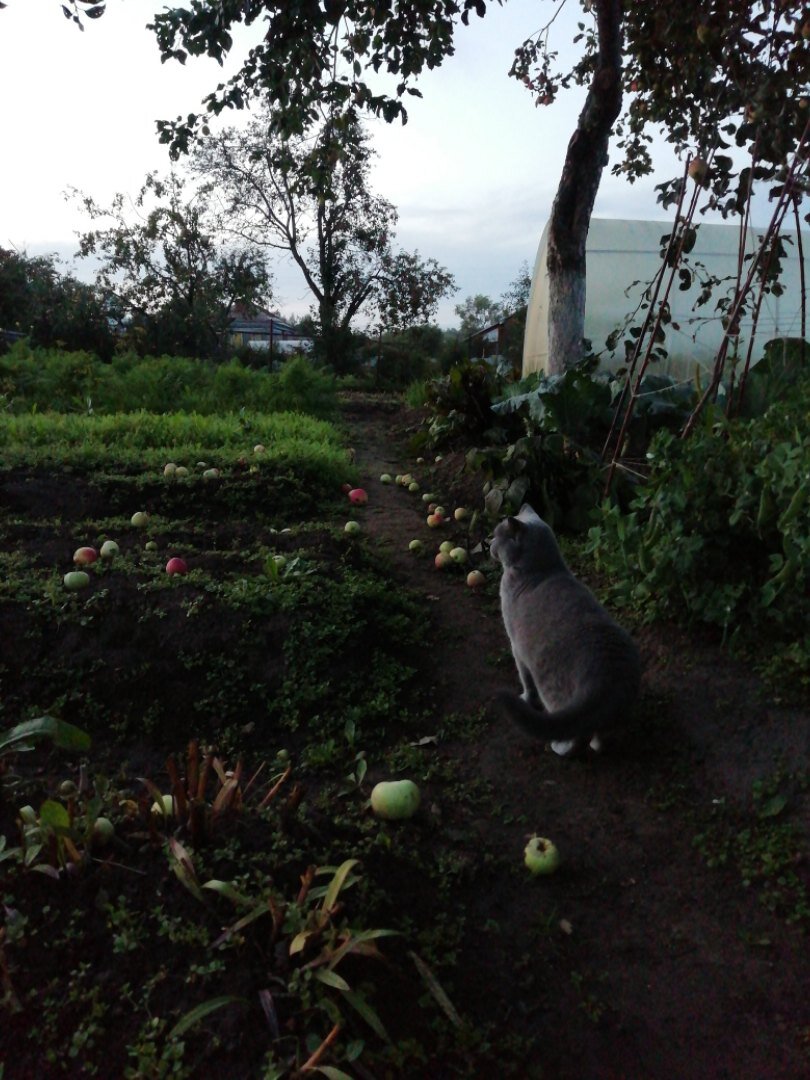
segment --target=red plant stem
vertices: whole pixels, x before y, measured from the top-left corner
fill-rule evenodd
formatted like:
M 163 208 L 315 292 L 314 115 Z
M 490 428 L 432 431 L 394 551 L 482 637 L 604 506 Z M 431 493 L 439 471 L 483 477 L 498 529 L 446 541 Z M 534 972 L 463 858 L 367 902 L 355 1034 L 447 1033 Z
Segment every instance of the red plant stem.
M 328 1049 L 336 1040 L 341 1030 L 341 1025 L 337 1022 L 321 1044 L 305 1063 L 301 1066 L 300 1073 L 311 1071 L 316 1068 Z

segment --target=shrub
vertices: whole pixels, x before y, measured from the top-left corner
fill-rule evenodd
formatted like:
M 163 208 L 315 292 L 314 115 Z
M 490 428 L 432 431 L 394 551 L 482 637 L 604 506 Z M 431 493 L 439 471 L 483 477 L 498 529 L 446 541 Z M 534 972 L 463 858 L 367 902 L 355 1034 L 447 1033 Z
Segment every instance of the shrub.
M 804 379 L 789 396 L 771 406 L 759 419 L 731 422 L 711 413 L 687 441 L 666 432 L 658 433 L 649 450 L 651 473 L 625 513 L 617 506 L 606 506 L 601 523 L 590 530 L 589 545 L 600 566 L 614 577 L 613 601 L 635 606 L 645 618 L 672 617 L 719 627 L 727 641 L 744 646 L 791 645 L 785 661 L 807 671 L 810 667 L 810 433 L 810 380 Z

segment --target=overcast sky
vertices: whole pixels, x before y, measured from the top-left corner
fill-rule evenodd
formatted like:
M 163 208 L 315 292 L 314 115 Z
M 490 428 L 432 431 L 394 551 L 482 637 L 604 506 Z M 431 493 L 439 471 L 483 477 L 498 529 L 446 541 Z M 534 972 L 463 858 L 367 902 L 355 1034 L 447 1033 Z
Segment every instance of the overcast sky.
M 510 0 L 458 30 L 456 54 L 420 81 L 424 99 L 410 98 L 408 125 L 373 123 L 374 138 L 379 154 L 373 186 L 399 209 L 398 243 L 437 260 L 454 274 L 460 291 L 438 313 L 441 325 L 456 325 L 453 305 L 478 292 L 500 298 L 525 262 L 533 267 L 540 234 L 549 214 L 565 152 L 583 97 L 574 91 L 550 108 L 536 108 L 528 91 L 507 75 L 516 46 L 553 14 L 552 0 Z M 158 143 L 154 122 L 198 109 L 202 97 L 230 73 L 205 57 L 161 65 L 154 36 L 144 28 L 158 0 L 110 0 L 104 17 L 88 23 L 83 33 L 62 16 L 59 0 L 10 0 L 0 15 L 0 125 L 3 166 L 0 172 L 0 243 L 34 255 L 55 251 L 66 257 L 76 251 L 75 235 L 90 223 L 63 194 L 72 185 L 105 204 L 117 190 L 135 196 L 147 171 L 168 169 L 168 151 Z M 680 170 L 666 148 L 659 155 L 661 174 L 633 187 L 605 173 L 594 213 L 600 217 L 663 218 L 652 185 Z M 295 268 L 277 264 L 274 306 L 287 317 L 305 314 L 312 303 Z M 555 46 L 566 52 L 582 9 L 570 0 L 553 28 Z M 236 41 L 245 48 L 250 38 L 243 33 Z

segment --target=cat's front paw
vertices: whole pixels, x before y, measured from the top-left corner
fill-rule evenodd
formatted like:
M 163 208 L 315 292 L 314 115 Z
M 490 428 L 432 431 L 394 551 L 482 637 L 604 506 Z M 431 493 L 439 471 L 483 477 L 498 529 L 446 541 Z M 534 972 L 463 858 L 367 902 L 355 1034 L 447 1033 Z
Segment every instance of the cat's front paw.
M 568 741 L 552 741 L 550 744 L 551 749 L 560 756 L 570 756 L 577 748 L 578 744 L 576 740 L 570 740 Z

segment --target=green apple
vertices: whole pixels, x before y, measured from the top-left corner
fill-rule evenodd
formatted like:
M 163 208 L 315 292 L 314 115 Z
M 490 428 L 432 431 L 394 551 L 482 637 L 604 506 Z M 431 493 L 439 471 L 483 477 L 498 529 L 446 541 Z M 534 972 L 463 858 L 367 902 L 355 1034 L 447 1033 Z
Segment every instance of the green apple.
M 68 591 L 77 591 L 88 587 L 90 583 L 90 576 L 84 571 L 72 571 L 65 574 L 63 580 L 63 584 Z
M 119 554 L 120 550 L 118 544 L 112 540 L 106 540 L 101 546 L 99 553 L 102 559 L 110 559 Z
M 111 842 L 114 836 L 115 831 L 112 823 L 107 817 L 99 816 L 93 824 L 92 835 L 92 842 L 100 847 L 105 846 Z
M 355 535 L 360 533 L 361 529 L 360 524 L 356 521 L 351 520 L 347 522 L 344 526 L 344 532 L 350 535 Z
M 424 493 L 422 496 L 422 501 L 427 504 L 435 501 L 436 496 L 432 493 Z
M 156 541 L 152 540 L 146 542 L 145 546 L 145 550 L 148 551 L 153 552 L 158 550 L 158 545 Z
M 454 518 L 458 523 L 468 518 L 470 513 L 468 509 L 463 507 L 459 507 L 454 510 Z
M 405 779 L 396 781 L 382 781 L 376 784 L 371 793 L 371 807 L 376 815 L 387 820 L 403 820 L 412 817 L 416 812 L 419 806 L 421 797 L 419 789 L 413 781 Z
M 134 527 L 143 528 L 148 524 L 149 516 L 147 512 L 143 511 L 136 511 L 131 518 L 131 523 Z
M 173 462 L 168 462 L 164 467 L 163 471 L 163 475 L 166 477 L 175 476 L 177 469 L 177 465 Z
M 524 849 L 524 863 L 532 875 L 547 875 L 556 871 L 560 863 L 559 851 L 552 841 L 544 837 L 532 836 Z
M 260 443 L 254 446 L 253 450 L 255 454 L 259 455 L 265 453 L 265 446 Z
M 447 540 L 441 542 L 439 546 L 439 551 L 449 555 L 454 546 L 453 541 Z
M 409 543 L 408 547 L 411 552 L 415 554 L 421 554 L 423 550 L 423 546 L 422 541 L 418 539 L 414 539 Z
M 447 513 L 444 507 L 438 504 L 435 508 L 434 513 L 439 516 L 443 519 L 447 517 Z
M 220 475 L 220 470 L 217 468 L 208 468 L 202 473 L 203 479 L 217 479 Z
M 411 481 L 408 485 L 408 491 L 412 493 L 417 493 L 420 489 L 419 483 L 415 481 Z
M 468 559 L 468 554 L 465 548 L 459 546 L 457 547 L 453 547 L 449 553 L 451 558 L 455 563 L 464 564 Z
M 384 473 L 380 475 L 380 482 L 384 484 L 390 484 L 394 481 L 391 475 L 392 474 Z
M 175 473 L 176 478 L 183 478 L 188 477 L 189 471 L 187 467 L 183 466 L 177 466 Z

